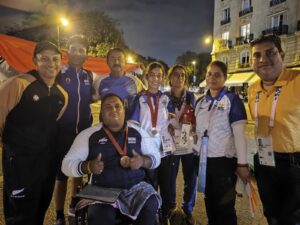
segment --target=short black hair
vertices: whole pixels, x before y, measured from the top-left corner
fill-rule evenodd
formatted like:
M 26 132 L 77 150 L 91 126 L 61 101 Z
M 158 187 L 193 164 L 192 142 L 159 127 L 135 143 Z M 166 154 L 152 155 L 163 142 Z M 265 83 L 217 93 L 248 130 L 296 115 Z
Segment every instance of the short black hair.
M 74 35 L 69 38 L 67 44 L 67 48 L 69 48 L 71 44 L 75 43 L 79 43 L 85 46 L 88 51 L 89 44 L 88 41 L 89 40 L 85 37 L 87 36 L 76 34 L 78 35 Z
M 217 60 L 216 61 L 212 61 L 207 67 L 207 68 L 212 66 L 216 66 L 221 69 L 221 70 L 224 75 L 226 79 L 227 77 L 227 66 L 224 62 Z
M 105 101 L 109 98 L 112 97 L 116 97 L 121 101 L 124 108 L 125 108 L 125 106 L 124 102 L 120 96 L 114 93 L 108 93 L 104 95 L 101 99 L 101 106 L 100 110 L 99 119 L 102 123 L 103 119 L 102 114 L 103 107 L 102 106 Z M 126 110 L 125 113 L 126 115 Z
M 283 50 L 281 44 L 281 40 L 279 36 L 272 34 L 268 34 L 270 35 L 262 35 L 250 42 L 250 44 L 251 48 L 255 46 L 257 44 L 265 43 L 266 42 L 270 42 L 274 44 L 278 50 L 279 52 L 283 52 Z
M 108 51 L 107 56 L 107 63 L 109 58 L 109 57 L 111 53 L 116 51 L 117 52 L 121 52 L 124 56 L 125 58 L 126 56 L 126 55 L 125 51 L 121 48 L 120 48 L 116 47 L 118 48 L 113 48 Z

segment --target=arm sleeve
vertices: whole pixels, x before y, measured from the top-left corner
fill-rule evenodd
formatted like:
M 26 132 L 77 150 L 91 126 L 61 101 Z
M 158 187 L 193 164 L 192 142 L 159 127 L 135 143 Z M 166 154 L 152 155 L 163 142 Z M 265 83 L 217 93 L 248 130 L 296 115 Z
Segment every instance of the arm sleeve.
M 172 114 L 175 114 L 175 108 L 173 102 L 169 99 L 167 106 L 168 112 Z
M 150 158 L 152 162 L 150 169 L 154 169 L 158 167 L 160 163 L 161 158 L 160 157 L 160 148 L 161 142 L 160 137 L 152 137 L 145 131 L 141 128 L 140 129 L 140 133 L 142 137 L 141 150 L 143 155 L 150 157 Z
M 87 159 L 89 152 L 89 139 L 91 135 L 92 134 L 96 131 L 99 130 L 99 126 L 93 126 L 81 132 L 75 139 L 70 149 L 63 160 L 61 169 L 63 173 L 67 176 L 74 177 L 80 177 L 83 175 L 80 168 L 83 161 Z
M 24 79 L 19 79 L 15 77 L 8 79 L 1 87 L 0 90 L 0 147 L 2 144 L 2 139 L 3 131 L 6 119 L 6 118 L 11 110 L 18 104 L 22 96 L 23 92 L 30 83 Z
M 231 125 L 236 122 L 239 121 L 244 120 L 242 121 L 247 121 L 247 117 L 245 108 L 243 103 L 241 99 L 236 95 L 235 94 L 231 103 L 231 106 L 229 114 L 229 121 Z
M 140 106 L 139 99 L 139 95 L 137 95 L 134 100 L 134 105 L 133 103 L 134 109 L 131 115 L 130 120 L 134 120 L 135 121 L 140 122 Z
M 237 153 L 238 164 L 243 164 L 248 163 L 247 154 L 247 141 L 245 133 L 245 123 L 234 123 L 232 126 L 233 131 L 234 139 L 235 146 Z
M 102 78 L 99 76 L 95 77 L 95 78 L 93 82 L 92 93 L 92 101 L 95 102 L 99 100 L 100 98 L 100 96 L 99 89 Z

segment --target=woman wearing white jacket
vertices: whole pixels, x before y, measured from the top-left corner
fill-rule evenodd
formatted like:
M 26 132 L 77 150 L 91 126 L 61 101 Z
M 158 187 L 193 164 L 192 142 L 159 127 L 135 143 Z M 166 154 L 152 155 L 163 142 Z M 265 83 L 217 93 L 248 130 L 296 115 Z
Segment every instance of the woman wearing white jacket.
M 235 204 L 235 186 L 237 178 L 236 173 L 246 184 L 249 174 L 247 159 L 247 149 L 245 133 L 245 127 L 247 120 L 245 108 L 242 101 L 235 93 L 228 91 L 224 85 L 227 77 L 227 67 L 222 61 L 214 61 L 207 67 L 206 82 L 209 89 L 205 95 L 197 102 L 195 110 L 196 122 L 196 131 L 198 138 L 196 150 L 200 151 L 200 162 L 199 179 L 200 183 L 198 188 L 205 193 L 205 202 L 208 219 L 210 225 L 237 225 L 237 220 L 234 206 Z

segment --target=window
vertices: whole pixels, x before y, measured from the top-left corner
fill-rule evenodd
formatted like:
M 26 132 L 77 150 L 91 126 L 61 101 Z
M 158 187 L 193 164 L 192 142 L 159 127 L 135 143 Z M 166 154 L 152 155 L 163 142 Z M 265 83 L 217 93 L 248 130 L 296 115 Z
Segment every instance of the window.
M 222 56 L 221 59 L 221 61 L 227 65 L 228 65 L 228 57 L 226 56 Z
M 250 54 L 249 51 L 243 51 L 242 53 L 241 51 L 240 64 L 244 65 L 249 64 L 249 60 L 250 56 L 249 58 Z
M 229 40 L 229 31 L 225 31 L 227 32 L 223 32 L 222 35 L 222 40 Z
M 272 17 L 272 28 L 274 27 L 278 27 L 283 25 L 283 14 L 278 14 L 280 15 L 276 15 Z
M 241 26 L 240 35 L 240 36 L 246 38 L 244 39 L 248 39 L 250 34 L 250 23 L 246 24 L 245 24 Z
M 251 0 L 242 0 L 241 9 L 242 10 L 250 8 L 251 4 Z
M 226 21 L 230 20 L 230 8 L 227 8 L 223 10 L 223 20 Z

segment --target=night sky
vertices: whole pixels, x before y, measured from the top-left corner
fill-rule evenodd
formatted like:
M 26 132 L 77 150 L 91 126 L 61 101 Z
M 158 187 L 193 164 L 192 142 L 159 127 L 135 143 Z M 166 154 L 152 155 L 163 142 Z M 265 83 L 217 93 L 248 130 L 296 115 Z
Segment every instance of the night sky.
M 97 10 L 98 9 L 104 11 L 106 14 L 119 21 L 120 27 L 124 33 L 125 40 L 129 48 L 144 56 L 148 56 L 163 60 L 170 65 L 175 63 L 176 57 L 189 50 L 199 53 L 202 52 L 211 52 L 211 47 L 204 46 L 203 41 L 204 36 L 208 35 L 212 35 L 213 29 L 213 10 L 214 0 L 84 0 L 86 1 L 76 0 L 72 0 L 73 6 L 81 7 L 82 2 L 84 2 L 84 6 Z
M 177 57 L 186 51 L 190 50 L 197 53 L 204 52 L 211 52 L 211 47 L 203 45 L 203 38 L 208 35 L 212 35 L 213 29 L 213 10 L 214 0 L 66 0 L 69 4 L 70 8 L 76 7 L 80 10 L 101 10 L 111 17 L 117 20 L 120 24 L 120 28 L 124 33 L 125 40 L 130 49 L 144 56 L 149 56 L 154 58 L 163 60 L 170 65 L 174 63 Z M 34 11 L 41 6 L 42 0 L 1 0 L 0 4 L 29 11 Z M 61 0 L 47 0 L 50 2 L 58 2 Z

